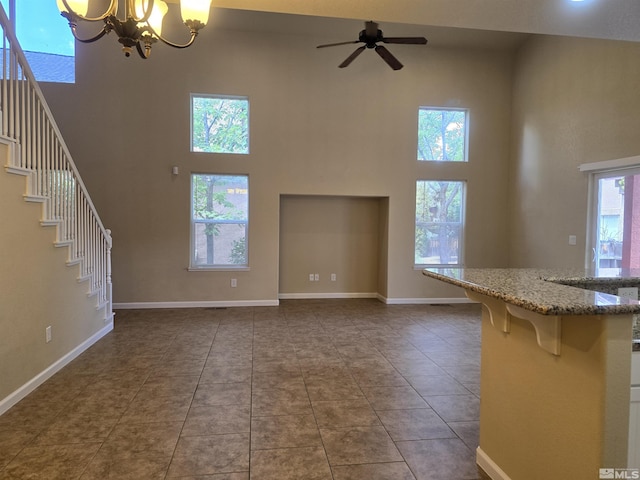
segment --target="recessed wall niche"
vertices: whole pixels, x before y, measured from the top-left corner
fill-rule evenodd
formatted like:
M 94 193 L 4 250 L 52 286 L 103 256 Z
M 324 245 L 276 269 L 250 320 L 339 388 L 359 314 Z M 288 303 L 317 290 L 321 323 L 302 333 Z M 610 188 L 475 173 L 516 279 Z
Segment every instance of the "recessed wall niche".
M 280 195 L 279 298 L 357 298 L 386 296 L 388 197 L 323 196 L 319 195 Z M 310 280 L 312 274 L 317 274 L 318 280 Z

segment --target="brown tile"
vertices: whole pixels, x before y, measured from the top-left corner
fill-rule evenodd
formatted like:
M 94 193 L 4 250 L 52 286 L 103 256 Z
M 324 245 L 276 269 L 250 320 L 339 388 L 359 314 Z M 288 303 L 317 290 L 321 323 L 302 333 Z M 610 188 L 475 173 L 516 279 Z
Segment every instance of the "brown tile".
M 288 388 L 304 388 L 305 384 L 303 378 L 302 373 L 298 372 L 256 372 L 253 376 L 252 386 L 254 390 L 259 389 Z
M 244 472 L 249 470 L 249 434 L 227 434 L 223 435 L 181 437 L 177 446 L 168 472 L 168 476 L 208 475 L 222 473 Z
M 59 415 L 51 425 L 40 433 L 34 441 L 34 445 L 48 445 L 71 444 L 97 442 L 104 441 L 110 433 L 120 418 L 118 414 L 77 414 L 74 412 L 66 412 Z
M 479 421 L 479 399 L 474 395 L 470 394 L 468 395 L 458 395 L 432 396 L 426 397 L 427 401 L 440 417 L 447 422 L 475 421 Z
M 166 479 L 171 479 L 173 478 L 183 480 L 249 480 L 249 472 L 242 472 L 240 473 L 217 474 L 209 475 L 185 476 L 175 477 L 171 477 L 167 476 Z
M 242 382 L 244 383 L 234 383 L 212 384 L 199 385 L 193 399 L 193 406 L 205 406 L 228 405 L 233 405 L 240 404 L 245 405 L 250 404 L 251 398 L 251 384 Z
M 475 451 L 479 444 L 479 421 L 471 421 L 469 422 L 450 422 L 448 425 L 469 448 Z
M 371 426 L 380 425 L 380 421 L 368 402 L 364 397 L 358 399 L 311 402 L 318 426 L 322 427 L 336 428 L 358 426 Z
M 307 389 L 310 399 L 313 401 L 340 400 L 345 399 L 355 399 L 364 397 L 362 391 L 358 385 L 351 377 L 345 380 L 339 379 L 321 379 L 310 382 L 307 381 Z
M 419 394 L 411 387 L 367 387 L 362 390 L 375 410 L 404 409 L 425 408 L 429 406 Z
M 354 427 L 338 429 L 321 428 L 320 431 L 329 461 L 332 466 L 338 465 L 404 461 L 384 427 L 373 427 Z
M 215 365 L 206 365 L 201 375 L 199 383 L 201 384 L 214 383 L 246 383 L 251 382 L 252 376 L 252 368 L 249 366 L 237 366 Z
M 212 406 L 192 407 L 189 411 L 181 435 L 184 436 L 201 436 L 231 433 L 250 433 L 250 405 L 222 405 L 220 406 Z
M 183 375 L 188 376 L 200 375 L 204 369 L 205 359 L 198 357 L 186 357 L 182 358 L 178 357 L 176 358 L 162 361 L 153 369 L 152 374 L 154 376 L 179 376 Z
M 197 386 L 199 378 L 198 376 L 154 376 L 146 380 L 139 393 L 157 397 L 164 396 L 169 396 L 186 394 L 193 395 Z
M 407 440 L 414 440 L 440 438 L 451 438 L 456 436 L 446 423 L 430 408 L 424 409 L 390 410 L 379 410 L 377 413 L 384 426 L 394 441 Z
M 454 478 L 458 480 L 476 480 L 481 478 L 472 453 L 462 441 L 457 439 L 441 439 L 397 442 L 397 446 L 405 460 L 418 480 L 441 480 Z
M 447 375 L 431 375 L 427 376 L 416 376 L 408 377 L 409 382 L 419 394 L 423 396 L 444 395 L 462 395 L 471 393 L 466 388 L 453 378 Z
M 50 480 L 66 480 L 79 477 L 83 470 L 100 447 L 101 443 L 83 443 L 85 444 L 62 445 L 30 446 L 24 448 L 5 468 L 0 474 L 4 478 L 10 479 L 29 478 L 40 478 Z
M 295 389 L 273 389 L 257 390 L 252 393 L 252 416 L 258 416 L 285 415 L 312 414 L 311 404 L 306 389 L 301 388 Z
M 405 462 L 395 462 L 393 463 L 381 463 L 357 465 L 332 466 L 333 480 L 416 480 Z
M 295 448 L 264 450 L 255 450 L 251 452 L 251 480 L 333 480 L 325 452 L 321 447 L 307 447 L 305 448 Z
M 10 428 L 0 427 L 0 470 L 6 465 L 27 445 L 35 438 L 36 434 L 34 431 L 22 430 Z
M 184 421 L 191 404 L 192 395 L 188 394 L 169 396 L 155 396 L 147 394 L 139 394 L 132 402 L 120 419 L 120 423 L 138 423 L 165 422 Z
M 322 446 L 319 432 L 313 415 L 284 415 L 280 416 L 258 417 L 251 418 L 251 450 L 266 449 L 273 449 L 297 447 L 303 447 Z

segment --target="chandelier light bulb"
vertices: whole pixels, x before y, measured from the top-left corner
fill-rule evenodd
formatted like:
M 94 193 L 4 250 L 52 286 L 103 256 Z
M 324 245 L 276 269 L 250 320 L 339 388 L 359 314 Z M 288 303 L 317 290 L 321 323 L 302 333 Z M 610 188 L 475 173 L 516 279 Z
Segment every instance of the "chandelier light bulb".
M 210 0 L 180 0 L 182 21 L 186 24 L 190 21 L 195 21 L 201 23 L 203 27 L 208 21 L 211 2 Z
M 81 16 L 86 16 L 88 11 L 88 0 L 67 0 L 66 2 L 74 14 Z M 68 12 L 69 8 L 67 8 L 62 0 L 57 0 L 57 5 L 61 13 L 62 12 Z

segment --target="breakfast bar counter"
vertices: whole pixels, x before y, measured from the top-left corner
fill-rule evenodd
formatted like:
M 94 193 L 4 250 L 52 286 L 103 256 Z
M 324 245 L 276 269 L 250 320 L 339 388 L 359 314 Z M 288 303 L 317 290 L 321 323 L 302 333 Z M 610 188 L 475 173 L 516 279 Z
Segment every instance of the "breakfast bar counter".
M 640 272 L 624 272 L 620 275 L 594 275 L 580 271 L 525 269 L 493 269 L 432 268 L 424 270 L 424 275 L 461 287 L 469 298 L 483 305 L 481 356 L 480 443 L 477 449 L 477 464 L 495 480 L 598 479 L 601 468 L 627 468 L 628 447 L 632 327 L 634 314 L 640 313 L 640 302 L 612 295 L 619 288 L 640 287 Z

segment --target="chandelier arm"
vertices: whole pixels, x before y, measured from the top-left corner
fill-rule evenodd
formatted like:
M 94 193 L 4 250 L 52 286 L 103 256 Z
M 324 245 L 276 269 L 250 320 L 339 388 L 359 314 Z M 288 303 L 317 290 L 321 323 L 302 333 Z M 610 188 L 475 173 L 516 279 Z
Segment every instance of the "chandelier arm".
M 142 59 L 148 59 L 148 55 L 142 48 L 140 42 L 137 42 L 136 44 L 136 48 L 139 55 Z M 150 52 L 150 46 L 148 51 Z
M 99 33 L 93 37 L 85 39 L 79 38 L 77 35 L 75 26 L 71 26 L 72 36 L 78 41 L 85 44 L 92 43 L 100 39 L 111 31 L 111 27 L 110 29 L 106 24 Z
M 73 11 L 67 2 L 67 0 L 62 0 L 62 2 L 67 9 L 67 14 L 81 20 L 92 22 L 103 21 L 109 16 L 117 13 L 118 5 L 118 0 L 111 0 L 110 4 L 108 8 L 105 13 L 97 17 L 88 17 L 80 15 Z
M 160 41 L 169 46 L 176 48 L 186 48 L 192 45 L 193 44 L 198 33 L 198 32 L 194 31 L 191 31 L 191 36 L 188 42 L 184 44 L 177 44 L 163 38 L 163 37 L 156 35 L 156 36 Z

